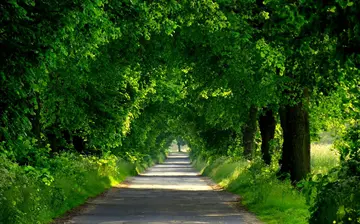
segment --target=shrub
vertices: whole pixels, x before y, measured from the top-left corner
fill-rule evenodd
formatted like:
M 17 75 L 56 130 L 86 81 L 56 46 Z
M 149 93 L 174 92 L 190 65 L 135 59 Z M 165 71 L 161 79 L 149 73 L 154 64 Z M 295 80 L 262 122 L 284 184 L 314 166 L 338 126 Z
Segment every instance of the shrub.
M 319 175 L 318 180 L 313 182 L 311 190 L 317 192 L 314 202 L 310 209 L 311 213 L 310 223 L 322 224 L 333 223 L 360 223 L 360 162 L 355 160 L 349 160 L 342 163 L 342 165 L 333 169 L 327 175 Z
M 93 156 L 86 156 L 70 153 L 63 153 L 48 160 L 43 167 L 21 166 L 0 155 L 0 193 L 0 223 L 47 223 L 53 218 L 62 214 L 66 211 L 82 203 L 89 197 L 95 196 L 111 186 L 122 180 L 127 176 L 135 173 L 135 166 L 132 164 L 109 154 L 104 155 L 100 158 Z
M 340 165 L 332 169 L 328 174 L 322 175 L 318 175 L 311 180 L 308 184 L 310 185 L 308 197 L 311 200 L 312 195 L 315 195 L 313 203 L 310 210 L 311 214 L 310 223 L 353 223 L 360 223 L 360 149 L 360 127 L 357 123 L 353 123 L 348 129 L 344 136 L 335 144 L 341 155 L 341 161 Z
M 276 172 L 278 168 L 276 165 L 268 166 L 263 163 L 259 158 L 251 162 L 239 159 L 235 162 L 232 158 L 224 157 L 220 157 L 215 160 L 207 160 L 199 157 L 193 158 L 193 162 L 196 168 L 200 170 L 204 174 L 210 177 L 221 186 L 234 193 L 241 195 L 242 204 L 255 213 L 261 219 L 267 223 L 282 223 L 287 224 L 292 223 L 297 224 L 302 223 L 306 223 L 309 216 L 308 207 L 306 204 L 305 196 L 293 188 L 289 180 L 285 181 L 281 181 L 276 178 Z

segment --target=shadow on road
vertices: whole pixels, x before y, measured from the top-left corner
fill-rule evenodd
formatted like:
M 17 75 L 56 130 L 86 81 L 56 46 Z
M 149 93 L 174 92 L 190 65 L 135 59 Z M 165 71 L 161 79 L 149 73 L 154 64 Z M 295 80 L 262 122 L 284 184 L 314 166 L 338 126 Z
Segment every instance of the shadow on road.
M 74 217 L 66 223 L 86 223 L 90 224 L 95 223 L 107 224 L 130 223 L 235 223 L 258 223 L 256 219 L 249 213 L 235 209 L 234 205 L 238 203 L 238 198 L 229 193 L 218 191 L 214 191 L 207 183 L 191 166 L 188 156 L 184 153 L 171 153 L 164 163 L 156 165 L 140 175 L 131 179 L 126 186 L 122 185 L 118 187 L 113 188 L 103 196 L 90 201 L 86 205 L 84 211 Z

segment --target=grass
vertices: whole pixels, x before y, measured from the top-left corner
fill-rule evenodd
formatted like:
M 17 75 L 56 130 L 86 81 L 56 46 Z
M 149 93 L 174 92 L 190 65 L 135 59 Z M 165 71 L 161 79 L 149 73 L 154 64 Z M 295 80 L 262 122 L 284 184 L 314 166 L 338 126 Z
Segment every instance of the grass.
M 67 211 L 84 203 L 90 197 L 96 196 L 113 186 L 124 180 L 127 176 L 134 175 L 150 166 L 156 162 L 164 160 L 165 155 L 160 155 L 151 157 L 139 164 L 132 164 L 114 156 L 109 156 L 100 158 L 94 157 L 89 157 L 65 153 L 46 161 L 49 168 L 45 169 L 37 168 L 25 168 L 4 158 L 0 157 L 0 170 L 5 172 L 0 173 L 0 215 L 0 223 L 20 223 L 24 224 L 31 223 L 49 223 L 52 219 L 60 216 Z
M 145 171 L 147 168 L 152 166 L 157 163 L 162 163 L 164 162 L 166 158 L 166 154 L 160 153 L 160 154 L 153 156 L 154 157 L 148 156 L 146 160 L 142 161 L 141 163 L 137 163 L 135 166 L 135 170 L 137 174 L 139 174 Z
M 241 202 L 261 220 L 266 223 L 275 224 L 303 224 L 308 223 L 308 218 L 310 215 L 309 206 L 306 202 L 305 196 L 291 185 L 290 181 L 281 181 L 276 178 L 276 171 L 278 168 L 277 163 L 270 166 L 265 166 L 260 159 L 256 159 L 250 162 L 244 160 L 234 161 L 230 158 L 223 157 L 211 162 L 199 157 L 193 160 L 194 165 L 202 174 L 210 177 L 221 186 L 229 191 L 241 196 L 242 200 Z M 312 174 L 325 173 L 335 166 L 339 163 L 338 156 L 331 148 L 331 144 L 326 140 L 312 144 L 311 160 Z
M 332 144 L 322 143 L 313 143 L 311 147 L 311 167 L 313 172 L 316 173 L 326 173 L 332 168 L 338 165 L 339 163 L 339 155 L 336 151 L 332 149 Z
M 295 224 L 307 223 L 306 220 L 309 215 L 308 208 L 305 202 L 305 197 L 300 193 L 292 188 L 290 182 L 282 182 L 277 179 L 274 172 L 269 168 L 264 166 L 258 161 L 253 162 L 241 161 L 233 162 L 227 158 L 220 158 L 211 164 L 207 164 L 204 160 L 197 158 L 194 162 L 195 167 L 201 171 L 205 175 L 210 177 L 221 186 L 232 192 L 241 196 L 242 200 L 242 204 L 246 206 L 249 210 L 256 214 L 258 218 L 267 223 L 278 223 Z

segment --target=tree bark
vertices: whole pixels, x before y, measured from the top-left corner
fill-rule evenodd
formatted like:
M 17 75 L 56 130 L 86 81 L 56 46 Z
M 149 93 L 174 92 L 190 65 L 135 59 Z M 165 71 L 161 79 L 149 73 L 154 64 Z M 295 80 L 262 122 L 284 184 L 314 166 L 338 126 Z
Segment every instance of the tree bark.
M 36 94 L 37 108 L 38 109 L 34 109 L 35 113 L 35 115 L 31 117 L 32 125 L 32 131 L 35 136 L 35 137 L 38 141 L 38 145 L 41 145 L 41 125 L 40 121 L 41 117 L 41 104 L 40 99 L 38 94 Z
M 50 143 L 51 151 L 52 153 L 57 152 L 58 152 L 59 148 L 59 140 L 57 138 L 56 134 L 52 133 L 53 132 L 49 132 L 46 134 L 48 141 L 49 145 Z
M 75 135 L 73 137 L 73 145 L 75 150 L 80 153 L 85 153 L 86 149 L 86 144 L 83 138 L 79 136 Z
M 292 106 L 286 106 L 280 110 L 280 114 L 281 124 L 283 131 L 283 137 L 284 141 L 283 144 L 281 162 L 280 160 L 281 168 L 280 172 L 283 174 L 286 173 L 290 173 L 290 179 L 295 182 L 302 180 L 310 171 L 310 140 L 309 119 L 308 112 L 304 106 L 301 102 L 297 104 Z
M 4 99 L 0 99 L 0 127 L 4 125 L 2 121 L 3 116 L 6 108 L 8 108 L 8 106 Z M 1 130 L 0 133 L 0 142 L 5 141 L 5 139 L 4 132 L 3 134 Z M 5 98 L 3 96 L 6 96 L 5 91 L 6 90 L 0 89 L 0 96 L 2 96 L 1 98 Z
M 252 105 L 249 111 L 249 114 L 247 122 L 245 124 L 242 129 L 243 135 L 244 157 L 250 159 L 253 157 L 255 145 L 255 137 L 257 126 L 257 107 L 253 106 Z
M 261 135 L 262 140 L 261 149 L 263 159 L 265 163 L 269 165 L 271 162 L 270 147 L 269 142 L 273 139 L 274 139 L 276 123 L 272 110 L 267 110 L 265 114 L 261 115 L 259 118 L 259 124 Z

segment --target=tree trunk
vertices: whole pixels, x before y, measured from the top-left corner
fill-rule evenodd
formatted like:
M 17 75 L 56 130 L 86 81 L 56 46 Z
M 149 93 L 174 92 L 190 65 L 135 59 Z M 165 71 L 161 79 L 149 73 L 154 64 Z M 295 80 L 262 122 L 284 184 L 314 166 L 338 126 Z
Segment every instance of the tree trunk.
M 51 148 L 52 153 L 57 152 L 58 152 L 59 148 L 59 142 L 57 138 L 56 134 L 55 134 L 51 132 L 47 133 L 46 135 Z
M 282 151 L 282 157 L 280 162 L 281 166 L 280 172 L 283 174 L 288 172 L 292 181 L 295 182 L 302 180 L 310 171 L 310 138 L 309 121 L 308 112 L 301 102 L 293 106 L 287 106 L 281 109 L 280 112 L 281 125 L 283 130 L 283 139 L 284 139 Z
M 35 137 L 38 141 L 38 145 L 41 145 L 41 125 L 40 121 L 41 117 L 40 112 L 41 114 L 41 103 L 38 94 L 36 94 L 37 107 L 38 108 L 34 109 L 35 113 L 34 117 L 33 115 L 31 120 L 32 122 L 32 131 L 35 136 Z
M 77 152 L 81 153 L 85 153 L 86 149 L 86 144 L 83 138 L 79 136 L 75 135 L 73 137 L 73 142 L 74 148 Z
M 8 106 L 4 99 L 0 99 L 0 127 L 4 125 L 2 122 L 2 120 L 5 110 Z M 5 133 L 2 133 L 2 131 L 0 131 L 0 142 L 5 141 Z M 0 96 L 2 96 L 1 98 L 6 95 L 4 90 L 3 92 L 1 88 L 0 90 Z
M 257 107 L 253 106 L 252 105 L 249 111 L 249 114 L 247 122 L 245 124 L 242 129 L 243 135 L 244 156 L 245 158 L 250 159 L 253 157 L 255 145 L 255 140 L 254 142 L 257 126 Z
M 267 110 L 265 114 L 260 116 L 259 119 L 259 124 L 261 135 L 262 140 L 261 149 L 263 159 L 265 163 L 269 165 L 271 162 L 270 147 L 269 142 L 273 139 L 274 139 L 276 123 L 272 110 Z

